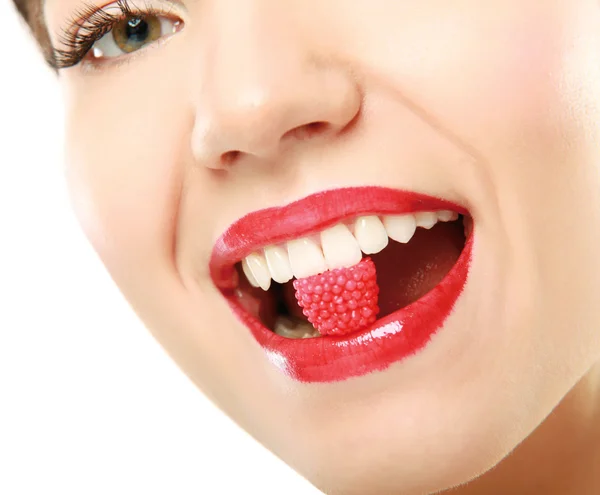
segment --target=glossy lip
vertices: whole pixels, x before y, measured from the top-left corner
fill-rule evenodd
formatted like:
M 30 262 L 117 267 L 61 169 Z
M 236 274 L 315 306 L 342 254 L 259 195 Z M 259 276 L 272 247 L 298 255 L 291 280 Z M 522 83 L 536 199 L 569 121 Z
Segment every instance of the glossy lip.
M 317 193 L 283 207 L 270 208 L 249 214 L 234 223 L 219 239 L 214 247 L 210 263 L 210 272 L 214 282 L 221 291 L 237 317 L 248 327 L 272 363 L 292 378 L 304 382 L 334 382 L 382 370 L 422 349 L 442 326 L 452 311 L 466 283 L 473 249 L 474 235 L 471 233 L 457 262 L 440 283 L 417 301 L 379 320 L 366 330 L 341 337 L 328 336 L 309 339 L 289 339 L 277 335 L 263 325 L 261 321 L 242 308 L 232 290 L 237 286 L 235 264 L 251 253 L 266 246 L 283 242 L 322 230 L 345 219 L 367 214 L 399 214 L 426 211 L 452 210 L 464 215 L 469 215 L 465 208 L 441 199 L 415 193 L 379 187 L 358 187 L 333 190 Z

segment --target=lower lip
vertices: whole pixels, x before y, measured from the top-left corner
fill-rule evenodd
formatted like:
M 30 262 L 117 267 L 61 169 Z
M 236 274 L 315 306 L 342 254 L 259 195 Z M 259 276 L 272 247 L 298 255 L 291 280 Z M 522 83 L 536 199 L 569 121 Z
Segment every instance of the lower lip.
M 473 233 L 471 233 L 456 264 L 437 286 L 417 301 L 379 320 L 366 330 L 342 337 L 321 337 L 309 339 L 290 339 L 279 336 L 264 326 L 261 321 L 241 307 L 234 296 L 228 296 L 227 300 L 234 312 L 250 330 L 258 342 L 265 350 L 270 361 L 284 373 L 296 380 L 309 383 L 340 381 L 382 370 L 424 349 L 432 337 L 440 330 L 451 313 L 467 281 L 473 248 Z

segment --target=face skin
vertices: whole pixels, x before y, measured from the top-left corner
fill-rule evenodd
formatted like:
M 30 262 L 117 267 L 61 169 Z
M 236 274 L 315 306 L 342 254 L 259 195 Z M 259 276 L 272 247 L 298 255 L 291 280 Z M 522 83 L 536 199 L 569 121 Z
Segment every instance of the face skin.
M 540 460 L 541 445 L 560 445 L 575 430 L 594 415 L 594 366 L 600 357 L 600 265 L 597 254 L 600 250 L 600 7 L 592 0 L 419 1 L 377 0 L 210 0 L 173 5 L 153 0 L 145 2 L 183 20 L 182 31 L 121 61 L 60 71 L 67 104 L 68 179 L 75 209 L 84 229 L 118 286 L 153 334 L 204 393 L 253 436 L 327 493 L 424 494 L 450 488 L 488 472 L 529 436 L 517 454 L 464 490 L 487 493 L 521 476 L 524 482 L 549 465 L 566 466 L 563 458 Z M 467 207 L 475 222 L 474 256 L 467 285 L 447 324 L 424 351 L 381 372 L 336 383 L 302 384 L 275 369 L 246 327 L 239 323 L 209 277 L 208 262 L 215 242 L 230 224 L 249 212 L 286 203 L 323 190 L 368 183 L 439 196 Z M 80 0 L 47 0 L 44 13 L 52 40 L 80 6 Z M 580 383 L 537 433 L 529 437 L 576 384 Z M 303 133 L 312 122 L 330 123 L 324 131 Z M 227 162 L 220 158 L 231 151 L 240 152 Z M 569 430 L 566 418 L 579 417 Z

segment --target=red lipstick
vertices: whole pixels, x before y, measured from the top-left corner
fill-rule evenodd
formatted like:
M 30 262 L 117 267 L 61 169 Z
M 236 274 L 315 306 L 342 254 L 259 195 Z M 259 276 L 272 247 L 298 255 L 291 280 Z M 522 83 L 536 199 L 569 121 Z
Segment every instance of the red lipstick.
M 267 246 L 280 243 L 320 231 L 345 219 L 367 214 L 394 215 L 424 211 L 451 210 L 464 215 L 468 214 L 465 208 L 441 199 L 415 193 L 379 187 L 358 187 L 320 192 L 285 206 L 270 208 L 251 213 L 237 221 L 220 237 L 214 247 L 210 263 L 210 272 L 216 286 L 220 289 L 235 313 L 248 328 L 265 351 L 271 362 L 292 378 L 305 382 L 327 382 L 338 381 L 382 370 L 424 348 L 434 334 L 440 329 L 451 312 L 467 281 L 473 246 L 473 233 L 469 236 L 457 262 L 438 285 L 415 302 L 377 321 L 367 329 L 340 337 L 328 336 L 301 340 L 282 337 L 274 333 L 239 304 L 232 290 L 237 284 L 235 264 L 251 253 Z

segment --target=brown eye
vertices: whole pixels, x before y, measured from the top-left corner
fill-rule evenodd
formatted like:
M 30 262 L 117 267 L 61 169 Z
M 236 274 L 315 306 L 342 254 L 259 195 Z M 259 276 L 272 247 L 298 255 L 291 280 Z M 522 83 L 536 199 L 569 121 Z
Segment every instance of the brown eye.
M 119 49 L 126 53 L 130 53 L 141 48 L 146 44 L 153 42 L 160 38 L 162 34 L 162 28 L 160 20 L 157 16 L 137 16 L 124 19 L 113 27 L 112 32 L 114 40 Z
M 165 36 L 177 32 L 181 25 L 181 21 L 154 14 L 142 14 L 138 15 L 131 15 L 116 23 L 111 30 L 95 43 L 90 51 L 92 59 L 113 58 L 134 52 L 156 41 Z

